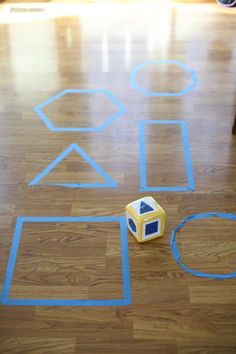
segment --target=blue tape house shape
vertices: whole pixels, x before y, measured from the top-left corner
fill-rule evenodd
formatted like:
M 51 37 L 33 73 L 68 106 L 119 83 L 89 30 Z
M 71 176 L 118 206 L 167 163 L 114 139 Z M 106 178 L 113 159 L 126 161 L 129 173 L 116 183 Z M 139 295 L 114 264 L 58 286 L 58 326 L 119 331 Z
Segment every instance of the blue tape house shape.
M 193 89 L 197 84 L 197 76 L 195 71 L 191 68 L 185 64 L 179 61 L 175 60 L 158 60 L 154 61 L 145 61 L 145 62 L 138 65 L 131 71 L 130 82 L 131 85 L 134 89 L 139 91 L 146 96 L 181 96 L 187 93 Z M 175 92 L 153 92 L 142 86 L 138 84 L 137 79 L 138 73 L 142 70 L 147 68 L 148 66 L 153 65 L 157 65 L 160 64 L 170 64 L 175 65 L 179 67 L 184 71 L 189 74 L 190 74 L 191 80 L 191 81 L 190 85 L 183 89 L 179 91 Z
M 34 109 L 37 114 L 41 119 L 48 129 L 54 132 L 92 132 L 96 131 L 97 132 L 102 131 L 110 125 L 124 114 L 126 110 L 120 101 L 114 96 L 112 92 L 108 90 L 96 89 L 66 89 L 61 92 L 53 96 L 47 100 L 36 106 Z M 43 111 L 42 109 L 49 104 L 50 104 L 64 96 L 71 93 L 84 94 L 94 93 L 98 93 L 107 96 L 111 101 L 117 107 L 118 111 L 106 118 L 105 122 L 96 127 L 58 127 L 54 126 L 54 125 Z
M 116 188 L 118 183 L 110 177 L 79 145 L 75 143 L 69 146 L 51 163 L 32 180 L 29 184 L 31 186 L 37 185 L 60 186 L 74 188 L 109 188 L 107 187 Z M 105 182 L 99 183 L 66 183 L 56 182 L 50 183 L 44 182 L 46 183 L 40 183 L 42 179 L 60 163 L 64 158 L 70 154 L 74 150 L 86 160 L 89 165 L 99 174 L 104 178 Z

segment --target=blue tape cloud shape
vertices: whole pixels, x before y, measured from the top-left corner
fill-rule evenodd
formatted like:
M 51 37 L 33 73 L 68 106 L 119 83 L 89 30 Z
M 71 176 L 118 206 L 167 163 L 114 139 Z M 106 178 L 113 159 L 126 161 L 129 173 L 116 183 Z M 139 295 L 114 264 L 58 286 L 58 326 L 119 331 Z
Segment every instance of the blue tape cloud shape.
M 25 306 L 120 306 L 129 305 L 131 302 L 131 294 L 130 275 L 129 266 L 128 243 L 126 221 L 124 217 L 95 217 L 90 216 L 86 217 L 18 217 L 17 220 L 11 249 L 3 288 L 1 300 L 4 305 Z M 15 299 L 9 298 L 11 284 L 14 272 L 21 235 L 23 226 L 25 222 L 34 223 L 65 223 L 84 222 L 89 223 L 96 222 L 94 223 L 109 222 L 116 222 L 120 223 L 120 233 L 121 255 L 122 276 L 123 284 L 123 298 L 119 299 L 101 299 L 87 300 L 67 299 L 63 300 L 59 299 Z
M 226 274 L 216 274 L 200 272 L 196 270 L 191 269 L 184 264 L 181 259 L 180 253 L 176 243 L 176 235 L 182 228 L 188 222 L 192 220 L 199 220 L 210 217 L 217 217 L 236 221 L 236 215 L 228 213 L 213 212 L 209 212 L 207 213 L 193 214 L 184 219 L 172 232 L 170 238 L 170 246 L 172 253 L 173 256 L 177 263 L 187 272 L 191 274 L 199 277 L 217 279 L 221 280 L 226 279 L 235 278 L 236 276 L 236 272 L 234 272 Z
M 135 89 L 139 91 L 146 96 L 181 96 L 187 93 L 193 89 L 197 84 L 197 76 L 195 71 L 191 68 L 185 64 L 177 60 L 157 60 L 155 61 L 145 61 L 145 62 L 138 65 L 131 71 L 130 82 L 131 86 Z M 160 64 L 170 64 L 175 65 L 179 67 L 189 74 L 191 75 L 191 84 L 185 88 L 177 92 L 154 92 L 150 91 L 146 88 L 138 84 L 137 80 L 138 72 L 143 69 L 144 69 L 150 65 L 157 65 Z
M 114 96 L 112 92 L 108 90 L 96 89 L 66 89 L 61 92 L 53 96 L 47 100 L 38 105 L 34 109 L 35 111 L 41 119 L 48 129 L 54 132 L 98 132 L 102 131 L 123 115 L 126 111 L 125 108 L 119 100 Z M 117 107 L 118 111 L 107 118 L 105 122 L 96 127 L 55 127 L 50 120 L 42 110 L 46 106 L 66 95 L 66 94 L 75 93 L 81 94 L 86 93 L 97 93 L 102 94 L 108 97 L 114 104 Z
M 102 183 L 62 183 L 58 182 L 48 183 L 42 183 L 42 185 L 55 186 L 60 186 L 74 188 L 109 188 L 107 187 L 116 188 L 118 183 L 112 179 L 90 156 L 80 147 L 74 143 L 69 146 L 50 164 L 32 180 L 29 184 L 31 186 L 40 184 L 39 182 L 63 160 L 67 156 L 74 150 L 83 157 L 92 168 L 103 177 L 106 182 Z
M 195 182 L 193 172 L 191 157 L 188 137 L 187 128 L 187 122 L 180 120 L 144 120 L 140 122 L 140 187 L 141 191 L 150 191 L 155 192 L 153 191 L 164 192 L 187 192 L 195 190 Z M 148 186 L 147 184 L 146 157 L 146 152 L 145 129 L 145 125 L 152 125 L 155 124 L 168 124 L 172 125 L 175 124 L 180 125 L 182 134 L 183 145 L 184 151 L 185 165 L 188 183 L 187 186 L 166 186 L 161 187 L 157 186 Z

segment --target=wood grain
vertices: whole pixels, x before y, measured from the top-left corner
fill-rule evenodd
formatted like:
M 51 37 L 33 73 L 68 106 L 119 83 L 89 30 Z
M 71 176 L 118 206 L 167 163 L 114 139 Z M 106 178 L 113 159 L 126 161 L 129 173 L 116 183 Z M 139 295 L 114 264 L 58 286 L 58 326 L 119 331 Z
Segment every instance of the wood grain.
M 236 213 L 236 142 L 232 129 L 235 113 L 235 69 L 236 47 L 234 39 L 236 27 L 236 9 L 226 10 L 216 5 L 215 1 L 177 1 L 158 3 L 128 1 L 97 5 L 93 3 L 62 6 L 58 0 L 51 4 L 13 4 L 17 6 L 44 8 L 38 13 L 10 11 L 12 4 L 20 1 L 12 0 L 0 4 L 0 229 L 0 287 L 4 280 L 13 233 L 17 216 L 103 216 L 124 215 L 125 205 L 148 194 L 140 192 L 139 169 L 139 122 L 144 119 L 184 119 L 188 124 L 189 139 L 197 190 L 192 193 L 151 193 L 168 213 L 165 237 L 141 245 L 129 234 L 129 252 L 132 289 L 132 305 L 121 307 L 35 307 L 0 306 L 0 353 L 65 354 L 232 354 L 236 352 L 236 294 L 235 279 L 221 281 L 197 278 L 183 271 L 172 258 L 169 246 L 169 236 L 174 227 L 189 214 L 213 211 Z M 10 294 L 13 298 L 72 298 L 87 299 L 120 298 L 122 294 L 122 281 L 119 225 L 115 223 L 87 224 L 27 224 L 23 228 Z M 50 132 L 34 111 L 35 106 L 66 88 L 71 89 L 110 89 L 126 108 L 126 114 L 103 131 L 91 133 L 61 132 Z M 236 247 L 235 222 L 207 219 L 188 223 L 176 237 L 184 261 L 188 266 L 205 272 L 220 273 L 236 271 L 235 253 Z M 78 143 L 118 184 L 117 189 L 74 189 L 55 186 L 27 186 L 30 181 L 71 143 Z M 131 88 L 129 81 L 131 69 L 142 61 L 159 59 L 177 59 L 196 69 L 199 83 L 194 90 L 181 97 L 146 97 Z M 148 161 L 148 180 L 150 184 L 186 184 L 180 133 L 176 127 L 156 127 L 146 131 Z M 64 125 L 96 126 L 112 108 L 109 101 L 71 95 L 44 109 L 55 124 Z M 45 178 L 45 182 L 102 182 L 101 178 L 74 152 L 64 160 Z M 150 68 L 138 78 L 151 90 L 176 90 L 185 86 L 189 81 L 188 75 L 173 67 Z

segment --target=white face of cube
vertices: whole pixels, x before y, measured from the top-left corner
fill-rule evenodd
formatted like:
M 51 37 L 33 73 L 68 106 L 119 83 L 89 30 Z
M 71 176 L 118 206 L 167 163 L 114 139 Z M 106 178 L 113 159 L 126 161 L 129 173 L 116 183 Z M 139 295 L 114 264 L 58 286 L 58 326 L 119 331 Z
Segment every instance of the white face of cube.
M 154 220 L 143 223 L 142 228 L 142 240 L 148 240 L 146 239 L 152 238 L 156 236 L 160 235 L 161 227 L 161 218 Z
M 127 223 L 127 225 L 131 233 L 138 239 L 138 229 L 136 220 L 128 213 L 126 213 Z
M 153 199 L 149 197 L 145 197 L 140 200 L 138 200 L 132 203 L 132 207 L 138 215 L 144 215 L 157 210 L 157 207 Z

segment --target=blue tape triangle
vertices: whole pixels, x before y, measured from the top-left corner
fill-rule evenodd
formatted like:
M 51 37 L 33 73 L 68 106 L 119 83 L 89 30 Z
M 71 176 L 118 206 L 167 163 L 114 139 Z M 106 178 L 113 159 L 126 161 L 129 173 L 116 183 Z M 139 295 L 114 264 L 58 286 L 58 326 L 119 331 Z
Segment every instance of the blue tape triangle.
M 74 143 L 67 147 L 60 155 L 32 180 L 29 184 L 31 186 L 40 184 L 39 182 L 50 172 L 67 156 L 74 150 L 83 157 L 86 162 L 98 173 L 102 176 L 105 181 L 104 183 L 56 183 L 58 182 L 50 183 L 42 183 L 42 185 L 52 185 L 68 187 L 73 188 L 106 188 L 110 187 L 115 188 L 117 187 L 117 182 L 112 179 L 90 156 L 78 145 Z
M 153 211 L 154 209 L 149 205 L 142 201 L 140 204 L 140 214 L 142 214 Z

